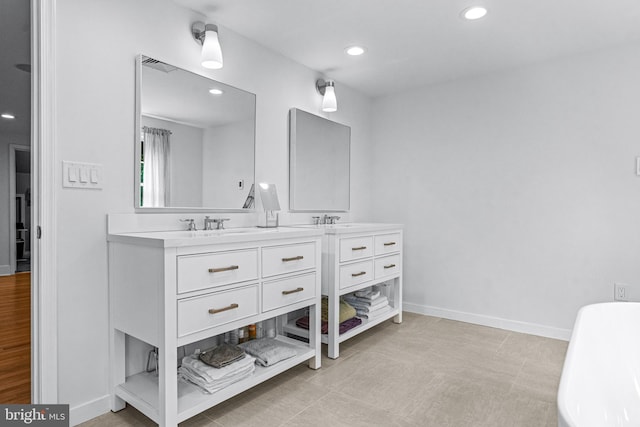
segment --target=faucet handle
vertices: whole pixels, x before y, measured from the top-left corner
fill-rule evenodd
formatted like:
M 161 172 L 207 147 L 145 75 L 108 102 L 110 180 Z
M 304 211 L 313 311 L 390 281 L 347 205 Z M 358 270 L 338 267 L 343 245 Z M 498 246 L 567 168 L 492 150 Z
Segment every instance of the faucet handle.
M 228 221 L 231 219 L 229 218 L 217 218 L 213 219 L 213 222 L 217 224 L 217 229 L 224 229 L 224 221 Z
M 180 219 L 180 222 L 187 222 L 188 227 L 188 231 L 197 231 L 197 230 L 194 219 Z

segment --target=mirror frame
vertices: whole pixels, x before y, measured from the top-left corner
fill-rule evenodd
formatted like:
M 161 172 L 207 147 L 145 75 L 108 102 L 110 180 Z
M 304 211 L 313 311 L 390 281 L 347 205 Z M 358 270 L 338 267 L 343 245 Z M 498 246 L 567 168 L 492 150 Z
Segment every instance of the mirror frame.
M 153 58 L 165 63 L 170 64 L 162 60 L 142 53 L 136 56 L 135 67 L 135 87 L 134 154 L 134 207 L 136 213 L 169 213 L 192 212 L 218 212 L 241 213 L 253 213 L 257 211 L 255 200 L 252 208 L 228 208 L 206 207 L 148 207 L 140 206 L 140 162 L 142 147 L 140 143 L 140 135 L 142 111 L 142 67 L 143 57 Z M 254 104 L 253 149 L 254 154 L 253 159 L 253 182 L 245 183 L 245 187 L 249 192 L 252 185 L 255 189 L 256 181 L 256 132 L 257 98 Z M 207 76 L 176 66 L 181 70 L 225 85 L 244 92 L 249 92 L 215 80 Z M 256 98 L 256 94 L 252 94 Z
M 351 206 L 351 127 L 343 124 L 298 108 L 291 108 L 289 112 L 289 203 L 289 208 L 290 212 L 350 212 Z M 347 174 L 349 182 L 347 188 L 347 205 L 346 209 L 303 209 L 294 207 L 295 203 L 296 185 L 295 178 L 298 167 L 296 160 L 298 142 L 296 133 L 297 125 L 297 111 L 316 117 L 349 128 L 348 154 L 347 165 Z

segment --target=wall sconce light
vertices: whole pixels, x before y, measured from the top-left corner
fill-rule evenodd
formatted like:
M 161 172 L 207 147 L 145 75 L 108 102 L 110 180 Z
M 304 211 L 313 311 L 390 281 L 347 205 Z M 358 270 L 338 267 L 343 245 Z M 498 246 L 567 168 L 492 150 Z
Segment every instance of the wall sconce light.
M 217 25 L 211 24 L 205 24 L 202 22 L 197 22 L 192 25 L 192 34 L 196 41 L 202 44 L 201 61 L 202 66 L 209 69 L 219 69 L 223 67 L 223 58 L 221 48 L 218 37 L 218 29 Z
M 316 89 L 323 97 L 322 107 L 322 111 L 327 112 L 333 112 L 337 111 L 337 101 L 335 93 L 335 82 L 332 80 L 328 80 L 318 79 L 316 82 Z

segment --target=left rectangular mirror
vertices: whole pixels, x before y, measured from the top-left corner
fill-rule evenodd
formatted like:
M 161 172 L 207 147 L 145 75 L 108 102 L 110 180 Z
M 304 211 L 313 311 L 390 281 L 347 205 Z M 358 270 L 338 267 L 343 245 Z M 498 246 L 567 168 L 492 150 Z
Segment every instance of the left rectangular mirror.
M 135 207 L 142 210 L 198 210 L 245 211 L 254 209 L 255 131 L 256 95 L 188 71 L 147 56 L 140 55 L 137 60 L 136 96 L 135 175 Z

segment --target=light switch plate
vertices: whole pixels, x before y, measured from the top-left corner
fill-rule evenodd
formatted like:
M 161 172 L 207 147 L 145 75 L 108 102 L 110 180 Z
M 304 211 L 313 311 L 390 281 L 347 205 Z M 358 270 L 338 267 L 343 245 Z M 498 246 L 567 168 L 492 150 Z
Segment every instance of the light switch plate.
M 63 161 L 63 187 L 70 188 L 99 189 L 100 190 L 103 186 L 103 174 L 102 165 L 98 164 L 79 162 Z

